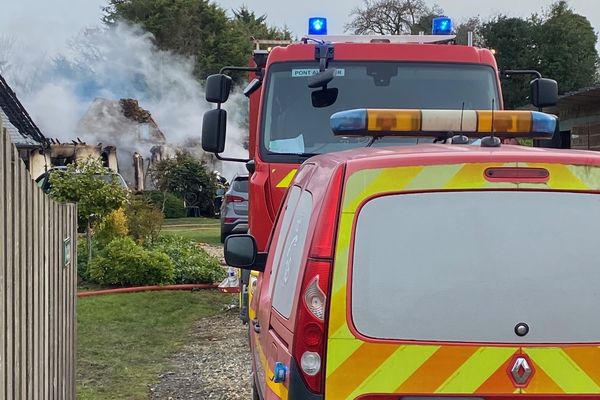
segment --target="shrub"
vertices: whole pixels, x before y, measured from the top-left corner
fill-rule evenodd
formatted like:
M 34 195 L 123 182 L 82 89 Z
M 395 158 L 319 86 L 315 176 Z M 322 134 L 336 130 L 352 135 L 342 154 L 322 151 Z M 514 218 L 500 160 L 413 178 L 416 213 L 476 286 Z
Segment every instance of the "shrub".
M 164 217 L 161 211 L 141 198 L 134 198 L 127 204 L 126 213 L 129 222 L 128 226 L 130 235 L 139 243 L 143 244 L 147 242 L 151 242 L 156 238 L 157 238 L 163 223 Z
M 123 208 L 118 209 L 113 211 L 104 218 L 97 226 L 94 233 L 94 240 L 103 247 L 116 238 L 122 238 L 128 235 L 129 229 L 129 222 L 127 217 Z
M 87 239 L 82 235 L 78 241 L 77 250 L 77 271 L 79 278 L 85 281 L 89 280 L 88 267 L 88 252 Z
M 152 248 L 168 255 L 174 263 L 175 283 L 214 283 L 223 279 L 226 274 L 218 259 L 197 246 L 193 241 L 182 237 L 172 236 L 160 236 L 156 241 L 152 243 Z
M 155 250 L 149 250 L 139 245 L 130 237 L 113 239 L 99 255 L 93 259 L 88 268 L 89 276 L 92 281 L 100 284 L 125 286 L 132 285 L 167 284 L 173 283 L 174 279 L 173 261 L 165 253 Z
M 174 193 L 154 191 L 144 193 L 144 197 L 149 203 L 162 210 L 165 218 L 182 218 L 187 216 L 187 211 L 184 205 L 183 199 Z
M 95 214 L 98 219 L 102 219 L 112 211 L 122 206 L 127 198 L 127 191 L 115 181 L 109 182 L 98 178 L 104 176 L 114 176 L 112 171 L 102 165 L 102 161 L 90 157 L 75 164 L 68 165 L 65 171 L 51 173 L 50 178 L 52 186 L 50 192 L 52 198 L 60 202 L 77 202 L 79 229 L 83 231 L 91 214 Z
M 184 152 L 178 152 L 175 158 L 171 158 L 160 161 L 154 164 L 150 172 L 155 185 L 160 191 L 175 193 L 185 196 L 188 206 L 197 207 L 198 212 L 202 215 L 209 217 L 214 216 L 214 198 L 217 185 L 216 179 L 204 161 L 197 160 L 191 154 Z

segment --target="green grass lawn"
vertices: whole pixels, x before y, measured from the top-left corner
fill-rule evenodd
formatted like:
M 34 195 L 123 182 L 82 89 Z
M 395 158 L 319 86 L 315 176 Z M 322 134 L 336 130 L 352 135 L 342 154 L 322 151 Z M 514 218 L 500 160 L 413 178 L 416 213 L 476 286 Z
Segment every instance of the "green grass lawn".
M 220 244 L 220 222 L 218 219 L 202 218 L 181 218 L 177 219 L 166 219 L 160 234 L 181 236 L 196 241 L 211 244 Z
M 149 385 L 156 382 L 159 374 L 167 368 L 169 357 L 177 352 L 190 336 L 193 323 L 201 318 L 221 312 L 225 306 L 234 302 L 234 297 L 215 291 L 201 291 L 197 292 L 152 292 L 80 298 L 77 305 L 77 398 L 98 400 L 107 399 L 148 399 Z
M 206 218 L 200 217 L 202 218 L 183 218 L 165 219 L 162 226 L 167 227 L 173 225 L 216 225 L 220 224 L 220 220 L 216 218 Z

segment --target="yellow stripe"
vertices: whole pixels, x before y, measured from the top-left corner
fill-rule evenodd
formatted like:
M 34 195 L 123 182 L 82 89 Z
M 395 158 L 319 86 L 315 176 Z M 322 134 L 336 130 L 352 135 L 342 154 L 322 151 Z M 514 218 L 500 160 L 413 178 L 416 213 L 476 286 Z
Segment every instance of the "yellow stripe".
M 388 192 L 401 190 L 412 182 L 424 167 L 417 166 L 415 167 L 389 168 L 384 169 L 360 171 L 352 175 L 347 185 L 347 191 L 344 203 L 343 212 L 349 212 L 354 213 L 359 205 L 371 194 Z
M 335 347 L 335 351 L 331 352 L 328 352 L 327 357 L 326 376 L 328 377 L 340 367 L 347 359 L 351 357 L 354 352 L 361 346 L 363 342 L 358 340 L 334 339 L 329 341 L 328 346 L 331 348 Z
M 403 190 L 420 190 L 428 188 L 439 188 L 444 187 L 446 183 L 450 181 L 460 170 L 463 166 L 463 164 L 456 164 L 452 165 L 441 165 L 429 166 L 422 169 L 412 182 L 405 186 Z
M 558 348 L 526 348 L 524 352 L 530 356 L 535 367 L 543 369 L 546 374 L 566 393 L 578 394 L 591 393 L 600 393 L 600 387 L 564 352 Z
M 270 369 L 269 368 L 267 379 L 267 385 L 269 389 L 275 393 L 275 395 L 279 397 L 280 399 L 285 400 L 288 398 L 288 388 L 282 383 L 277 383 L 273 382 L 270 378 L 274 376 L 274 371 Z
M 452 179 L 443 186 L 439 186 L 437 187 L 448 189 L 464 189 L 481 188 L 486 186 L 488 182 L 484 177 L 484 170 L 490 167 L 501 166 L 503 164 L 493 163 L 480 163 L 478 164 L 464 164 L 462 168 L 455 175 Z
M 399 346 L 397 350 L 365 379 L 348 397 L 353 399 L 364 393 L 392 393 L 404 382 L 429 358 L 439 349 L 439 346 L 422 346 L 408 345 L 406 346 Z
M 561 164 L 545 164 L 529 163 L 528 166 L 533 167 L 544 168 L 548 170 L 550 174 L 549 180 L 547 184 L 551 189 L 568 190 L 585 190 L 590 188 L 580 180 L 571 170 L 570 166 Z
M 297 169 L 293 169 L 275 186 L 278 188 L 285 188 L 289 187 L 293 179 L 297 172 Z
M 505 348 L 483 347 L 479 349 L 459 368 L 437 389 L 436 393 L 473 393 L 491 377 L 515 352 L 517 348 Z
M 568 168 L 571 173 L 578 179 L 588 188 L 594 190 L 600 189 L 600 168 L 596 167 L 584 166 L 575 166 L 569 165 Z

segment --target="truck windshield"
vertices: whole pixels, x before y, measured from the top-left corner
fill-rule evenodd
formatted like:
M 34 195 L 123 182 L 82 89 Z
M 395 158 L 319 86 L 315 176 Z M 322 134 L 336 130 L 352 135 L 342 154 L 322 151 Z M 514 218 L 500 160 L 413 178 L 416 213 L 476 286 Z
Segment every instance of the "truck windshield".
M 270 66 L 263 110 L 262 139 L 261 144 L 263 155 L 268 159 L 284 161 L 285 155 L 303 154 L 307 155 L 331 152 L 365 146 L 370 138 L 347 138 L 334 136 L 330 129 L 329 118 L 334 112 L 356 108 L 456 109 L 472 109 L 495 109 L 499 103 L 497 81 L 493 69 L 488 66 L 465 64 L 373 62 L 332 62 L 329 66 L 337 68 L 337 75 L 327 87 L 339 89 L 339 94 L 334 104 L 323 108 L 313 108 L 311 98 L 312 89 L 307 87 L 308 77 L 318 72 L 318 63 L 277 63 Z M 396 145 L 417 143 L 417 138 L 386 138 L 376 142 L 375 146 Z

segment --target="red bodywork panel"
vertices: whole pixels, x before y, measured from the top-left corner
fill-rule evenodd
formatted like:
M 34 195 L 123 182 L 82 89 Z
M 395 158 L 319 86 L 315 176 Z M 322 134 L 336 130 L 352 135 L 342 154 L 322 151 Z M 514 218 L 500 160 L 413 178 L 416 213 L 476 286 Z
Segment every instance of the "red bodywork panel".
M 295 164 L 267 163 L 260 158 L 260 142 L 262 103 L 267 85 L 265 81 L 260 91 L 255 92 L 250 98 L 249 111 L 249 150 L 250 158 L 255 161 L 256 168 L 250 179 L 249 198 L 249 225 L 250 231 L 256 239 L 259 250 L 263 251 L 266 247 L 273 223 L 287 187 L 277 187 L 283 178 L 299 165 Z M 434 44 L 352 43 L 336 43 L 334 60 L 347 61 L 391 61 L 461 63 L 487 65 L 497 71 L 497 66 L 494 56 L 489 50 L 465 46 Z M 265 73 L 265 77 L 268 72 L 270 64 L 289 61 L 315 61 L 315 43 L 297 43 L 284 47 L 276 47 L 270 52 Z M 498 76 L 498 88 L 500 88 L 500 81 Z M 499 89 L 500 98 L 502 103 L 501 93 Z

